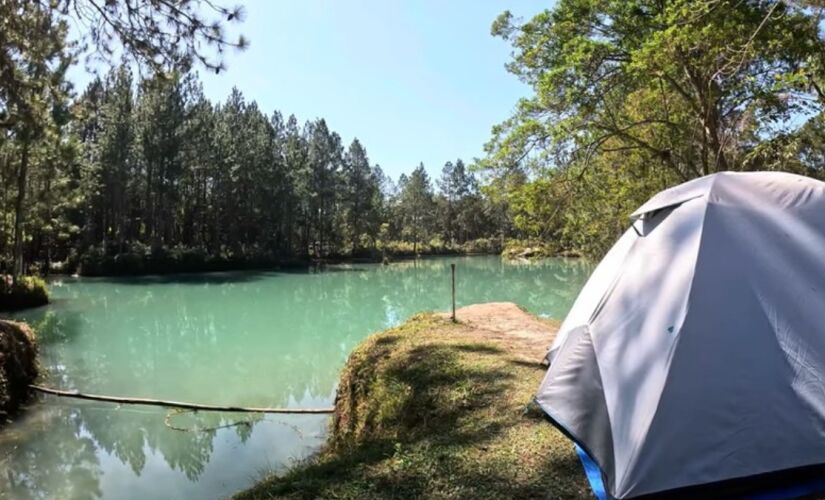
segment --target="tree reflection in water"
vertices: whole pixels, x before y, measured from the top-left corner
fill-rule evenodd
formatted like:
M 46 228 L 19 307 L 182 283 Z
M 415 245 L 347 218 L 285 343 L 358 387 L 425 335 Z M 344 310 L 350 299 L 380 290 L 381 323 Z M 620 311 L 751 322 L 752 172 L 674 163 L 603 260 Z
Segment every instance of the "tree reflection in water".
M 391 326 L 422 310 L 445 309 L 449 303 L 449 264 L 457 261 L 458 304 L 510 300 L 536 313 L 561 319 L 591 271 L 590 263 L 555 260 L 537 264 L 506 264 L 495 258 L 480 257 L 399 262 L 388 266 L 368 265 L 334 266 L 321 271 L 241 273 L 141 278 L 68 280 L 53 288 L 56 304 L 20 316 L 34 324 L 41 343 L 42 361 L 49 385 L 89 392 L 251 406 L 328 406 L 333 400 L 338 371 L 353 347 L 369 333 Z M 116 492 L 120 496 L 190 496 L 221 497 L 249 484 L 262 470 L 287 466 L 291 459 L 303 457 L 321 443 L 325 417 L 255 417 L 250 424 L 203 432 L 180 432 L 165 426 L 165 409 L 117 406 L 51 398 L 33 406 L 27 414 L 0 434 L 0 490 L 15 498 L 95 498 Z M 175 417 L 183 427 L 213 428 L 252 417 L 248 415 L 203 413 Z

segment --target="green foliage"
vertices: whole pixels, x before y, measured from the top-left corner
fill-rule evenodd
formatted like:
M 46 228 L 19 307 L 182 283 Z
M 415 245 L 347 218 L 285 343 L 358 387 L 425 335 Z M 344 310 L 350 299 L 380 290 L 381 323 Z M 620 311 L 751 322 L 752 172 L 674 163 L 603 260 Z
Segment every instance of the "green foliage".
M 123 3 L 94 0 L 70 0 L 59 2 L 13 2 L 0 8 L 4 39 L 0 52 L 0 137 L 0 271 L 16 275 L 53 269 L 99 275 L 206 270 L 287 263 L 300 259 L 377 255 L 380 240 L 411 242 L 414 254 L 460 252 L 464 243 L 480 239 L 500 240 L 513 230 L 502 201 L 493 202 L 460 160 L 446 165 L 436 193 L 423 164 L 396 184 L 376 165 L 370 163 L 366 149 L 356 138 L 345 151 L 341 139 L 321 118 L 301 125 L 293 115 L 286 118 L 278 111 L 266 114 L 235 89 L 223 104 L 207 101 L 190 63 L 198 61 L 210 69 L 220 69 L 223 62 L 211 58 L 207 52 L 245 44 L 226 39 L 220 23 L 237 20 L 240 11 L 197 0 L 174 7 L 151 2 L 126 8 Z M 115 44 L 130 61 L 93 80 L 79 96 L 72 96 L 64 74 L 74 61 L 68 21 L 80 21 L 80 31 L 70 34 L 88 42 L 104 62 L 111 62 Z M 91 13 L 104 14 L 91 33 L 83 32 Z M 132 76 L 135 60 L 141 70 L 142 80 Z M 203 22 L 216 15 L 206 34 Z
M 543 259 L 557 256 L 563 251 L 560 247 L 551 243 L 539 240 L 521 240 L 511 239 L 506 242 L 501 253 L 503 259 L 514 260 L 520 259 L 531 260 Z
M 300 259 L 351 256 L 377 259 L 380 251 L 391 256 L 462 252 L 461 244 L 496 233 L 486 216 L 488 203 L 459 159 L 455 180 L 440 193 L 435 193 L 423 165 L 401 180 L 398 192 L 377 165 L 370 164 L 366 149 L 356 138 L 345 152 L 339 136 L 318 119 L 301 127 L 292 115 L 285 122 L 278 111 L 268 116 L 235 89 L 224 103 L 214 104 L 205 99 L 195 74 L 166 73 L 135 83 L 128 68 L 122 67 L 91 83 L 73 105 L 77 112 L 56 128 L 53 140 L 31 142 L 30 169 L 23 192 L 30 193 L 20 212 L 24 217 L 20 255 L 27 267 L 53 268 L 90 275 L 116 275 L 219 270 L 291 264 Z M 0 264 L 11 256 L 14 211 L 14 182 L 1 186 Z M 20 145 L 11 141 L 1 144 L 14 157 Z M 410 242 L 412 250 L 392 244 L 379 245 L 379 241 Z M 14 178 L 13 168 L 0 172 Z
M 137 243 L 131 245 L 128 250 L 115 254 L 108 254 L 100 247 L 91 247 L 82 255 L 72 257 L 67 264 L 66 271 L 75 272 L 87 276 L 125 276 L 136 275 L 205 272 L 282 267 L 300 264 L 301 261 L 287 259 L 257 248 L 249 248 L 242 254 L 225 253 L 214 255 L 207 253 L 205 249 L 196 247 L 187 247 L 180 245 L 171 248 L 161 247 L 153 248 Z
M 228 41 L 223 32 L 223 23 L 238 20 L 242 11 L 199 0 L 172 4 L 165 2 L 115 2 L 100 0 L 76 0 L 42 1 L 12 0 L 0 6 L 0 172 L 0 256 L 10 255 L 11 273 L 16 277 L 24 273 L 33 253 L 44 254 L 46 268 L 50 267 L 52 250 L 68 251 L 70 240 L 79 233 L 77 209 L 86 201 L 107 212 L 95 222 L 102 232 L 113 232 L 123 244 L 123 219 L 130 216 L 123 197 L 102 190 L 104 186 L 115 186 L 114 192 L 124 192 L 129 169 L 135 166 L 130 162 L 131 114 L 131 77 L 125 68 L 107 78 L 107 94 L 98 80 L 87 93 L 89 107 L 69 103 L 70 86 L 64 76 L 78 54 L 85 51 L 88 58 L 109 63 L 117 53 L 163 76 L 168 68 L 189 68 L 195 60 L 219 72 L 223 61 L 212 59 L 210 51 L 221 53 L 228 47 L 245 48 L 246 40 Z M 78 162 L 78 139 L 95 144 L 82 153 L 92 163 Z M 69 39 L 69 24 L 76 28 Z M 77 122 L 77 130 L 67 130 Z M 169 113 L 160 116 L 169 120 Z
M 434 200 L 431 182 L 422 163 L 407 177 L 403 175 L 399 181 L 400 193 L 398 203 L 398 210 L 401 216 L 401 234 L 404 239 L 413 242 L 414 252 L 417 252 L 417 246 L 423 241 L 427 240 L 431 232 L 432 226 L 432 216 L 434 212 Z
M 493 25 L 493 33 L 510 41 L 515 53 L 507 68 L 533 88 L 533 95 L 520 101 L 513 117 L 494 128 L 486 159 L 479 165 L 493 177 L 492 187 L 510 203 L 515 226 L 526 234 L 595 256 L 603 252 L 627 224 L 626 216 L 656 191 L 679 182 L 723 170 L 783 169 L 819 176 L 823 165 L 810 146 L 819 142 L 822 120 L 799 127 L 799 116 L 816 115 L 822 110 L 823 42 L 818 23 L 819 10 L 781 1 L 679 0 L 673 2 L 598 0 L 563 0 L 524 23 L 505 11 Z
M 467 254 L 498 254 L 502 252 L 502 242 L 500 238 L 493 237 L 489 238 L 480 238 L 466 241 L 461 245 L 462 253 Z
M 377 249 L 385 256 L 398 258 L 413 257 L 420 255 L 456 255 L 479 254 L 499 254 L 502 249 L 501 240 L 496 238 L 481 238 L 470 240 L 460 243 L 452 243 L 446 242 L 439 237 L 435 237 L 428 241 L 415 244 L 411 242 L 400 240 L 392 240 L 388 241 L 378 240 Z
M 14 280 L 9 276 L 0 275 L 0 311 L 8 311 L 40 306 L 49 303 L 49 298 L 47 283 L 41 278 L 36 276 L 21 276 Z
M 370 165 L 366 151 L 359 141 L 355 139 L 350 146 L 343 160 L 343 191 L 341 195 L 343 214 L 345 221 L 346 237 L 350 242 L 351 251 L 355 251 L 359 248 L 374 247 L 381 221 L 381 206 L 383 201 L 381 197 L 379 181 L 379 173 Z

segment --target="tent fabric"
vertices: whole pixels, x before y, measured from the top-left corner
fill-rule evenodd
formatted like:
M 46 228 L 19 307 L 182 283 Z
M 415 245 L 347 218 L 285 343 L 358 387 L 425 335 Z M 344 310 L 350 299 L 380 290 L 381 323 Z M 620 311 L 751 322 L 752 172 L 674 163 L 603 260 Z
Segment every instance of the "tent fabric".
M 547 357 L 550 366 L 535 398 L 544 411 L 585 449 L 601 471 L 609 496 L 626 498 L 825 463 L 825 183 L 792 174 L 772 172 L 724 173 L 704 177 L 659 193 L 632 215 L 633 224 L 594 270 L 563 323 Z

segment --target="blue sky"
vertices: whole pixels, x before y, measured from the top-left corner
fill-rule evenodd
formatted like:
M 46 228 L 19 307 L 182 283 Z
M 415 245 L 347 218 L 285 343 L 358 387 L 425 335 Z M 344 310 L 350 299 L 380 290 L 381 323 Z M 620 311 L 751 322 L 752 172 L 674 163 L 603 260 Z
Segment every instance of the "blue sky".
M 260 0 L 245 2 L 246 19 L 234 31 L 240 31 L 252 41 L 247 51 L 227 54 L 228 71 L 219 75 L 202 74 L 206 94 L 212 99 L 223 100 L 234 85 L 268 113 L 277 108 L 286 114 L 293 113 L 302 121 L 322 116 L 347 144 L 356 136 L 366 147 L 372 162 L 377 163 L 395 178 L 423 161 L 431 175 L 439 172 L 444 162 L 461 156 L 467 162 L 483 153 L 483 144 L 490 138 L 490 127 L 508 117 L 518 99 L 530 91 L 503 67 L 509 59 L 510 48 L 506 41 L 490 36 L 490 25 L 499 13 L 508 8 L 516 15 L 531 16 L 549 5 L 548 1 L 526 0 L 505 3 L 491 0 L 403 0 L 320 0 L 278 1 Z
M 483 153 L 483 145 L 490 137 L 490 127 L 509 116 L 518 98 L 528 94 L 530 90 L 504 69 L 511 50 L 506 41 L 490 36 L 490 25 L 499 13 L 507 8 L 518 16 L 529 17 L 550 5 L 548 1 L 522 0 L 505 3 L 491 0 L 307 0 L 285 1 L 258 0 L 245 2 L 246 20 L 229 32 L 243 33 L 252 43 L 246 51 L 226 54 L 227 71 L 218 75 L 201 73 L 206 95 L 213 100 L 224 100 L 234 85 L 250 100 L 256 100 L 263 111 L 281 110 L 285 115 L 294 113 L 300 122 L 322 116 L 347 144 L 357 136 L 366 147 L 372 162 L 380 164 L 394 178 L 423 161 L 429 172 L 436 176 L 444 162 L 460 157 L 468 162 Z

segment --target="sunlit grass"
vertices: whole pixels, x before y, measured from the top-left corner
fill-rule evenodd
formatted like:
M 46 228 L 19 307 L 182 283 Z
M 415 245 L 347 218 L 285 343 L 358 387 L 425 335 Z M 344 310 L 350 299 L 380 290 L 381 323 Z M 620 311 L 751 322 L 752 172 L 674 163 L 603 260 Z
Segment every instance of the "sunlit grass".
M 270 477 L 240 496 L 250 498 L 290 497 L 295 498 L 528 498 L 582 498 L 590 495 L 571 442 L 546 421 L 540 411 L 529 404 L 545 370 L 541 365 L 525 363 L 494 343 L 481 340 L 472 328 L 429 315 L 419 315 L 400 327 L 370 337 L 353 352 L 343 372 L 330 442 L 325 450 L 314 459 L 295 468 L 282 477 Z

